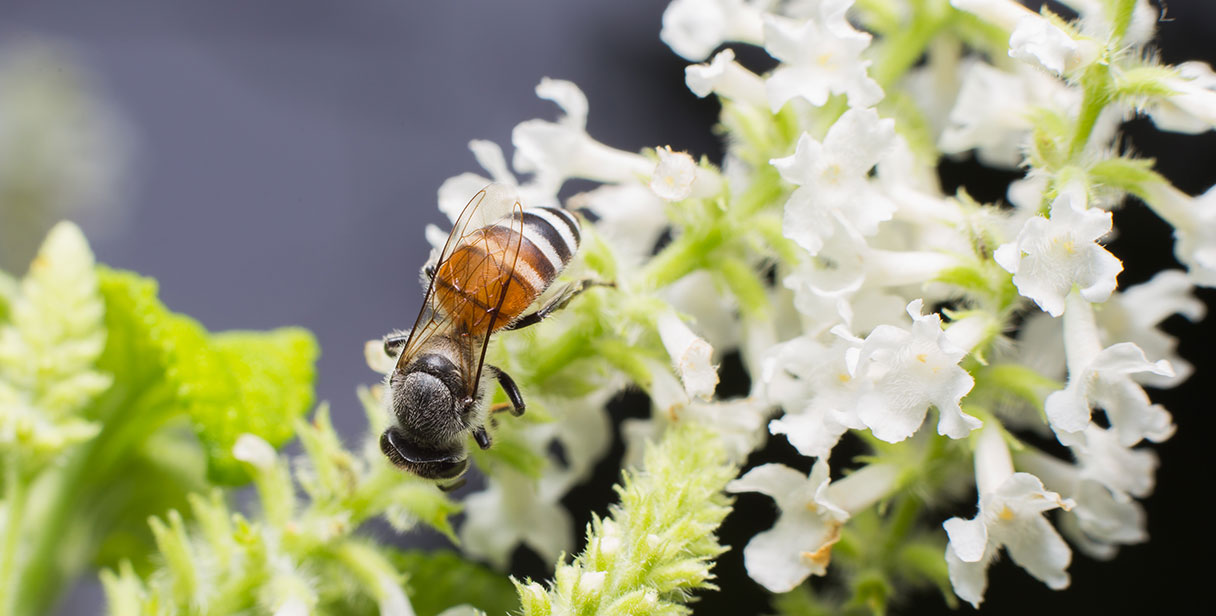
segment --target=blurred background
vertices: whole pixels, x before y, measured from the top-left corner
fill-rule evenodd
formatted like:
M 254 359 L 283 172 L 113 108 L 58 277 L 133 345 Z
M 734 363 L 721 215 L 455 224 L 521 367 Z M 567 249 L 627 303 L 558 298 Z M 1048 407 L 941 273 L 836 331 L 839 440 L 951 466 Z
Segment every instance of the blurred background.
M 212 330 L 303 325 L 316 333 L 324 350 L 318 366 L 318 398 L 331 401 L 339 429 L 353 437 L 365 429 L 353 388 L 377 380 L 362 361 L 362 342 L 411 325 L 421 297 L 416 275 L 429 250 L 421 232 L 426 223 L 446 223 L 436 208 L 435 191 L 447 177 L 478 169 L 466 146 L 470 139 L 491 139 L 510 151 L 510 128 L 528 118 L 557 116 L 556 106 L 536 98 L 532 88 L 545 76 L 573 80 L 590 99 L 589 133 L 607 144 L 628 150 L 667 144 L 718 160 L 722 149 L 711 131 L 718 105 L 695 98 L 683 85 L 684 63 L 657 39 L 665 2 L 654 0 L 576 3 L 553 0 L 414 2 L 375 0 L 347 3 L 318 0 L 69 2 L 0 0 L 0 268 L 20 274 L 46 229 L 61 216 L 80 221 L 100 261 L 157 278 L 168 307 L 195 317 Z M 995 566 L 984 612 L 1019 613 L 1031 604 L 1044 613 L 1080 609 L 1117 613 L 1190 603 L 1214 547 L 1202 496 L 1214 464 L 1208 454 L 1212 325 L 1193 326 L 1177 317 L 1167 324 L 1199 371 L 1180 389 L 1153 395 L 1175 414 L 1179 434 L 1162 447 L 1158 492 L 1147 501 L 1152 542 L 1123 550 L 1112 563 L 1074 557 L 1072 590 L 1054 594 L 1006 562 Z M 1164 173 L 1192 195 L 1216 183 L 1216 140 L 1211 132 L 1201 138 L 1158 134 L 1145 120 L 1132 121 L 1128 141 L 1139 153 L 1158 157 Z M 1159 41 L 1166 62 L 1200 59 L 1216 64 L 1216 6 L 1207 0 L 1171 0 Z M 1120 284 L 1138 283 L 1171 264 L 1169 228 L 1134 204 L 1116 215 L 1116 226 L 1136 230 L 1135 238 L 1116 238 L 1111 249 L 1128 263 Z M 720 563 L 723 589 L 697 606 L 697 613 L 752 613 L 761 590 L 746 578 L 737 549 Z M 772 501 L 746 496 L 725 530 L 743 539 L 773 523 Z M 965 184 L 974 196 L 998 198 L 984 183 L 1006 180 L 963 161 L 942 170 L 947 189 Z M 99 585 L 84 579 L 59 612 L 64 615 L 101 613 Z M 905 608 L 908 614 L 946 611 L 940 598 L 928 594 Z M 600 513 L 612 497 L 605 486 L 582 491 Z M 600 479 L 616 476 L 610 461 Z M 30 126 L 51 127 L 31 136 Z

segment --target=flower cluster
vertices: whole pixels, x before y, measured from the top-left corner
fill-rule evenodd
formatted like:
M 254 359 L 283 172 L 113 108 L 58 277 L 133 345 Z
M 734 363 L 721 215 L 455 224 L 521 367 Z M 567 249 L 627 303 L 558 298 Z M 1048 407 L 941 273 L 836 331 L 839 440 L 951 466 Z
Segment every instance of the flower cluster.
M 775 525 L 754 535 L 742 550 L 748 575 L 774 594 L 805 588 L 828 573 L 844 590 L 814 597 L 815 611 L 883 610 L 909 587 L 932 585 L 977 607 L 984 600 L 989 566 L 1001 553 L 1053 590 L 1067 587 L 1073 546 L 1098 559 L 1146 538 L 1142 500 L 1153 491 L 1157 457 L 1146 445 L 1170 438 L 1176 426 L 1144 388 L 1175 386 L 1192 372 L 1159 324 L 1175 313 L 1196 321 L 1205 315 L 1192 290 L 1216 282 L 1216 189 L 1192 198 L 1120 146 L 1118 129 L 1139 113 L 1164 130 L 1196 133 L 1216 128 L 1216 74 L 1206 64 L 1161 65 L 1148 47 L 1159 12 L 1149 0 L 1064 0 L 1077 19 L 1033 12 L 1013 0 L 674 0 L 664 13 L 661 39 L 688 61 L 685 82 L 694 95 L 719 100 L 727 153 L 717 166 L 665 144 L 636 153 L 614 148 L 587 134 L 588 100 L 571 82 L 544 78 L 535 93 L 559 107 L 558 120 L 525 120 L 512 133 L 513 156 L 486 140 L 468 144 L 484 172 L 459 174 L 439 187 L 438 208 L 455 221 L 468 198 L 492 182 L 530 206 L 566 207 L 584 220 L 581 250 L 555 288 L 577 279 L 599 282 L 536 328 L 496 335 L 485 360 L 511 374 L 528 401 L 525 416 L 490 420 L 491 449 L 469 448 L 485 483 L 463 498 L 467 515 L 457 530 L 446 525 L 456 506 L 432 486 L 400 474 L 371 448 L 355 455 L 340 446 L 322 410 L 310 426 L 267 412 L 245 425 L 214 409 L 235 400 L 302 402 L 307 396 L 272 383 L 299 381 L 306 370 L 286 360 L 225 380 L 217 367 L 289 355 L 265 340 L 222 340 L 140 303 L 132 280 L 102 270 L 99 284 L 81 250 L 63 250 L 79 279 L 61 289 L 32 273 L 21 286 L 0 276 L 0 442 L 5 458 L 8 528 L 29 484 L 12 460 L 39 460 L 18 447 L 56 448 L 102 441 L 112 418 L 80 411 L 82 392 L 99 392 L 150 357 L 147 381 L 173 383 L 135 404 L 186 409 L 207 449 L 212 474 L 254 478 L 261 517 L 234 516 L 219 497 L 191 499 L 197 532 L 178 513 L 159 517 L 151 529 L 166 566 L 141 579 L 128 564 L 105 578 L 117 614 L 163 605 L 218 612 L 257 608 L 279 614 L 380 612 L 407 615 L 430 596 L 425 586 L 405 592 L 393 553 L 352 536 L 359 523 L 381 513 L 396 522 L 423 520 L 448 535 L 466 555 L 503 569 L 520 545 L 557 564 L 553 583 L 516 582 L 525 613 L 686 613 L 692 592 L 712 587 L 711 561 L 722 550 L 714 534 L 732 504 L 727 494 L 765 494 L 779 510 Z M 576 532 L 561 499 L 589 476 L 610 445 L 609 399 L 631 385 L 649 395 L 651 415 L 622 425 L 627 447 L 620 504 L 588 526 L 585 549 L 571 561 Z M 1114 231 L 1113 209 L 1134 195 L 1175 229 L 1174 254 L 1183 266 L 1135 286 L 1119 286 L 1122 263 L 1102 244 Z M 943 159 L 971 156 L 988 166 L 1021 172 L 1002 203 L 979 203 L 964 190 L 943 190 L 936 171 Z M 294 474 L 310 500 L 296 499 L 291 472 L 266 441 L 285 439 L 293 423 L 308 455 Z M 736 353 L 752 384 L 744 397 L 719 397 L 717 365 Z M 747 469 L 768 438 L 784 438 L 804 458 L 809 472 L 763 460 Z M 74 307 L 72 324 L 49 327 L 24 302 Z M 776 61 L 762 73 L 739 62 L 741 46 L 761 47 Z M 381 389 L 363 396 L 372 431 L 385 427 Z M 394 367 L 379 341 L 368 344 L 368 364 L 383 373 Z M 140 322 L 162 327 L 115 346 L 115 336 Z M 79 383 L 35 361 L 61 354 Z M 485 603 L 449 596 L 428 613 Z M 201 360 L 162 340 L 196 342 Z M 589 191 L 569 195 L 568 180 L 595 183 Z M 447 234 L 433 226 L 425 237 L 438 248 Z M 105 336 L 99 324 L 97 285 L 105 301 Z M 965 506 L 965 517 L 942 518 L 947 506 Z

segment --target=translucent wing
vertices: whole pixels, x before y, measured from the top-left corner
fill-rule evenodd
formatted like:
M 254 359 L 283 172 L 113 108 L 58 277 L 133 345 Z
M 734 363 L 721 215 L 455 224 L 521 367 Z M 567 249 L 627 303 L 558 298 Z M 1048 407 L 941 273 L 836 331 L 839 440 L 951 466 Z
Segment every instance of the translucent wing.
M 490 333 L 505 324 L 499 317 L 503 302 L 508 295 L 520 249 L 523 227 L 521 206 L 510 188 L 492 184 L 475 195 L 462 211 L 439 255 L 434 259 L 428 286 L 419 315 L 397 363 L 397 369 L 402 370 L 436 335 L 445 335 L 462 345 L 463 374 L 474 376 L 467 383 L 466 395 L 472 395 L 477 387 Z

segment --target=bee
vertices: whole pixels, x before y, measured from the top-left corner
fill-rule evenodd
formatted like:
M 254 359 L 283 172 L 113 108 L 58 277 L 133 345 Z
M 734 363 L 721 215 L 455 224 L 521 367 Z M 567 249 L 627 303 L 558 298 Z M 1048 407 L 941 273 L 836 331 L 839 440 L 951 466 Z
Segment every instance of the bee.
M 467 438 L 469 434 L 481 449 L 489 449 L 487 384 L 480 382 L 483 370 L 497 381 L 508 398 L 512 415 L 523 415 L 526 403 L 512 378 L 500 368 L 484 363 L 489 341 L 494 332 L 519 329 L 538 323 L 594 283 L 587 281 L 569 284 L 533 313 L 524 314 L 561 273 L 578 250 L 581 235 L 578 218 L 563 209 L 546 207 L 523 208 L 510 189 L 492 183 L 472 198 L 462 211 L 440 253 L 426 264 L 422 279 L 426 292 L 418 318 L 409 334 L 395 332 L 384 337 L 384 351 L 397 362 L 387 377 L 387 404 L 395 422 L 381 434 L 380 448 L 394 465 L 424 478 L 440 481 L 443 490 L 458 487 L 468 466 Z

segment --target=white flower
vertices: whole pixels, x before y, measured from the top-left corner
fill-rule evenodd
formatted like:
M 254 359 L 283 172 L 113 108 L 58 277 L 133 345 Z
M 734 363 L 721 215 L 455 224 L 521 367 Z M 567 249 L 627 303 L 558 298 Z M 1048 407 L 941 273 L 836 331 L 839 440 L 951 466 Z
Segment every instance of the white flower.
M 527 207 L 541 207 L 558 205 L 556 193 L 548 192 L 533 183 L 521 185 L 509 169 L 501 149 L 496 143 L 484 140 L 471 140 L 468 145 L 479 165 L 489 173 L 490 177 L 486 178 L 474 173 L 466 173 L 447 179 L 438 190 L 438 208 L 454 223 L 460 213 L 474 195 L 491 183 L 500 184 L 514 189 Z
M 764 21 L 764 38 L 766 51 L 783 63 L 774 70 L 765 83 L 772 112 L 777 112 L 792 98 L 801 97 L 815 106 L 822 106 L 831 94 L 845 94 L 852 108 L 870 107 L 883 97 L 882 88 L 866 74 L 870 61 L 861 59 L 861 54 L 870 45 L 871 35 L 856 30 L 846 21 L 845 14 L 854 0 L 824 0 L 820 3 L 818 19 L 808 19 L 801 22 L 767 14 Z
M 1145 187 L 1144 199 L 1156 213 L 1174 227 L 1175 242 L 1174 253 L 1177 259 L 1188 267 L 1188 272 L 1195 284 L 1207 287 L 1216 287 L 1216 185 L 1208 189 L 1204 194 L 1197 197 L 1190 197 L 1167 182 L 1158 182 Z
M 1029 114 L 1033 107 L 1047 107 L 1065 113 L 1073 113 L 1079 103 L 1079 94 L 1056 79 L 1025 66 L 1017 66 L 1013 72 L 1002 71 L 984 62 L 973 60 L 964 63 L 962 82 L 957 99 L 949 114 L 947 124 L 938 139 L 938 146 L 943 153 L 956 154 L 975 149 L 977 157 L 986 165 L 1013 169 L 1019 165 L 1033 125 Z M 993 97 L 992 92 L 1001 92 L 1000 97 Z
M 1051 22 L 1013 0 L 951 0 L 951 4 L 957 9 L 967 11 L 1010 32 L 1010 56 L 1034 64 L 1038 64 L 1057 74 L 1069 72 L 1095 59 L 1098 53 L 1096 46 L 1088 42 L 1079 42 Z
M 1192 283 L 1185 273 L 1177 270 L 1167 270 L 1158 273 L 1147 282 L 1130 287 L 1115 295 L 1096 316 L 1104 340 L 1132 342 L 1143 350 L 1146 356 L 1167 361 L 1175 373 L 1171 376 L 1152 373 L 1138 373 L 1135 378 L 1142 384 L 1165 388 L 1176 386 L 1187 378 L 1193 370 L 1192 365 L 1176 353 L 1177 339 L 1158 328 L 1160 324 L 1171 315 L 1179 314 L 1194 322 L 1201 321 L 1206 311 L 1205 304 L 1194 296 Z
M 499 569 L 506 567 L 516 546 L 521 543 L 532 549 L 546 562 L 553 562 L 573 547 L 573 522 L 559 500 L 563 493 L 545 490 L 543 494 L 538 481 L 507 467 L 501 467 L 489 478 L 486 490 L 469 495 L 464 502 L 467 517 L 460 530 L 461 544 L 467 553 L 486 560 Z
M 540 98 L 554 101 L 567 114 L 556 123 L 537 119 L 522 122 L 512 131 L 512 142 L 515 147 L 514 166 L 517 171 L 534 174 L 533 182 L 545 192 L 556 193 L 567 178 L 580 178 L 603 182 L 620 182 L 649 177 L 654 168 L 653 163 L 643 156 L 609 147 L 591 138 L 586 132 L 587 100 L 581 90 L 571 82 L 544 78 L 535 90 Z
M 768 104 L 763 79 L 737 62 L 733 50 L 725 49 L 714 56 L 710 63 L 691 65 L 685 68 L 685 81 L 688 88 L 699 98 L 707 97 L 712 93 L 724 98 L 762 108 Z
M 1121 443 L 1130 447 L 1145 438 L 1158 443 L 1170 437 L 1175 428 L 1168 412 L 1159 405 L 1153 405 L 1142 388 L 1130 375 L 1147 371 L 1164 377 L 1174 373 L 1167 361 L 1149 362 L 1141 349 L 1132 343 L 1121 342 L 1102 349 L 1091 305 L 1074 291 L 1067 297 L 1068 309 L 1064 317 L 1064 330 L 1069 379 L 1065 389 L 1052 394 L 1046 399 L 1045 410 L 1052 428 L 1064 443 L 1069 444 L 1076 438 L 1072 435 L 1086 429 L 1090 425 L 1091 410 L 1095 405 L 1103 408 Z
M 698 336 L 671 310 L 659 315 L 656 323 L 660 337 L 671 358 L 689 397 L 710 398 L 718 382 L 717 369 L 711 363 L 713 349 L 704 339 Z
M 1206 62 L 1190 61 L 1177 65 L 1178 77 L 1166 80 L 1165 85 L 1175 91 L 1174 95 L 1148 106 L 1146 110 L 1154 125 L 1161 130 L 1192 134 L 1198 134 L 1216 128 L 1216 74 Z
M 1096 241 L 1110 232 L 1112 216 L 1109 212 L 1085 207 L 1084 198 L 1065 190 L 1052 204 L 1050 220 L 1037 215 L 1026 222 L 1014 242 L 1000 246 L 994 253 L 994 258 L 1000 266 L 1014 274 L 1013 281 L 1022 296 L 1031 298 L 1045 311 L 1054 316 L 1062 314 L 1065 308 L 1065 297 L 1074 286 L 1079 287 L 1081 296 L 1091 302 L 1104 302 L 1116 287 L 1116 277 L 1122 270 L 1122 263 Z
M 761 40 L 761 10 L 755 3 L 742 0 L 673 0 L 664 11 L 660 39 L 679 55 L 691 61 L 700 61 L 707 57 L 724 42 L 735 41 L 758 44 Z
M 1137 543 L 1147 540 L 1144 511 L 1131 496 L 1145 497 L 1152 491 L 1157 460 L 1153 452 L 1145 450 L 1131 450 L 1120 445 L 1111 432 L 1092 425 L 1085 430 L 1085 444 L 1071 448 L 1079 463 L 1073 465 L 1033 450 L 1026 450 L 1017 456 L 1019 465 L 1043 479 L 1046 486 L 1075 501 L 1076 505 L 1063 520 L 1061 527 L 1084 551 L 1100 558 L 1108 558 L 1114 555 L 1118 545 Z
M 1177 340 L 1157 327 L 1172 314 L 1181 314 L 1193 323 L 1202 320 L 1206 310 L 1205 305 L 1192 294 L 1193 284 L 1183 271 L 1167 270 L 1157 274 L 1147 282 L 1127 288 L 1114 294 L 1095 316 L 1102 343 L 1130 342 L 1142 349 L 1146 357 L 1166 360 L 1173 369 L 1173 376 L 1147 372 L 1135 373 L 1133 377 L 1138 383 L 1163 388 L 1173 387 L 1185 380 L 1193 370 L 1191 364 L 1176 353 Z M 1044 313 L 1037 313 L 1029 317 L 1019 330 L 1020 362 L 1050 378 L 1061 378 L 1067 375 L 1062 322 Z
M 553 561 L 573 547 L 573 522 L 559 500 L 575 485 L 586 480 L 611 443 L 612 431 L 604 406 L 608 399 L 621 388 L 617 380 L 597 384 L 593 393 L 578 398 L 535 396 L 529 399 L 530 405 L 539 409 L 552 409 L 558 420 L 525 425 L 517 435 L 531 451 L 548 452 L 548 463 L 539 479 L 526 476 L 505 465 L 499 465 L 489 477 L 486 490 L 469 495 L 465 500 L 467 516 L 460 532 L 462 546 L 469 553 L 486 559 L 497 567 L 505 567 L 518 543 L 528 546 L 546 561 Z
M 967 354 L 969 347 L 961 347 L 941 330 L 941 317 L 936 313 L 921 315 L 922 300 L 915 300 L 908 305 L 907 311 L 914 321 L 910 329 L 889 325 L 878 325 L 859 348 L 854 377 L 865 384 L 857 403 L 858 416 L 877 438 L 892 443 L 907 439 L 921 426 L 930 405 L 939 410 L 938 434 L 960 439 L 981 425 L 981 421 L 963 412 L 959 404 L 961 398 L 971 390 L 975 380 L 957 364 Z
M 780 464 L 766 464 L 755 468 L 726 486 L 729 492 L 758 492 L 772 497 L 782 512 L 773 528 L 753 537 L 744 550 L 745 565 L 750 577 L 773 592 L 789 592 L 810 575 L 824 575 L 830 561 L 832 545 L 839 540 L 841 527 L 851 515 L 869 507 L 883 498 L 895 487 L 899 472 L 894 466 L 877 464 L 865 467 L 834 483 L 829 483 L 829 468 L 826 461 L 820 460 L 813 467 L 809 477 L 804 477 L 800 472 Z
M 787 411 L 782 417 L 769 423 L 769 430 L 774 434 L 783 434 L 802 455 L 826 460 L 842 435 L 849 429 L 861 429 L 865 427 L 856 414 L 857 381 L 853 379 L 850 349 L 856 349 L 862 342 L 840 329 L 831 347 L 805 336 L 777 345 L 765 360 L 762 375 L 768 400 Z
M 1042 66 L 1058 76 L 1082 66 L 1084 59 L 1082 55 L 1082 46 L 1068 34 L 1049 21 L 1035 14 L 1020 20 L 1012 31 L 1009 41 L 1011 57 Z
M 636 182 L 629 182 L 620 184 L 606 184 L 587 192 L 576 194 L 568 200 L 569 209 L 587 209 L 596 216 L 595 229 L 614 249 L 613 253 L 623 267 L 630 268 L 637 266 L 652 255 L 660 238 L 670 225 L 665 208 L 665 202 L 646 185 Z
M 692 186 L 696 178 L 697 164 L 687 152 L 674 152 L 668 147 L 655 148 L 658 158 L 649 186 L 659 197 L 667 201 L 678 201 L 688 198 L 692 193 Z
M 1071 560 L 1071 550 L 1041 513 L 1056 508 L 1070 509 L 1074 503 L 1061 498 L 1059 494 L 1045 490 L 1040 480 L 1029 473 L 1015 473 L 1000 429 L 994 426 L 981 432 L 975 454 L 976 477 L 979 494 L 978 514 L 971 521 L 953 517 L 943 524 L 949 539 L 946 554 L 950 580 L 957 595 L 978 608 L 987 585 L 987 568 L 1003 546 L 1014 562 L 1052 589 L 1062 589 L 1069 584 L 1067 568 Z
M 770 160 L 784 179 L 799 186 L 785 205 L 784 234 L 814 255 L 822 248 L 825 239 L 837 233 L 840 226 L 851 228 L 861 235 L 873 235 L 880 222 L 890 219 L 894 206 L 869 185 L 868 174 L 894 142 L 894 120 L 880 118 L 873 109 L 850 109 L 829 129 L 822 144 L 805 133 L 800 137 L 794 154 L 788 157 Z

